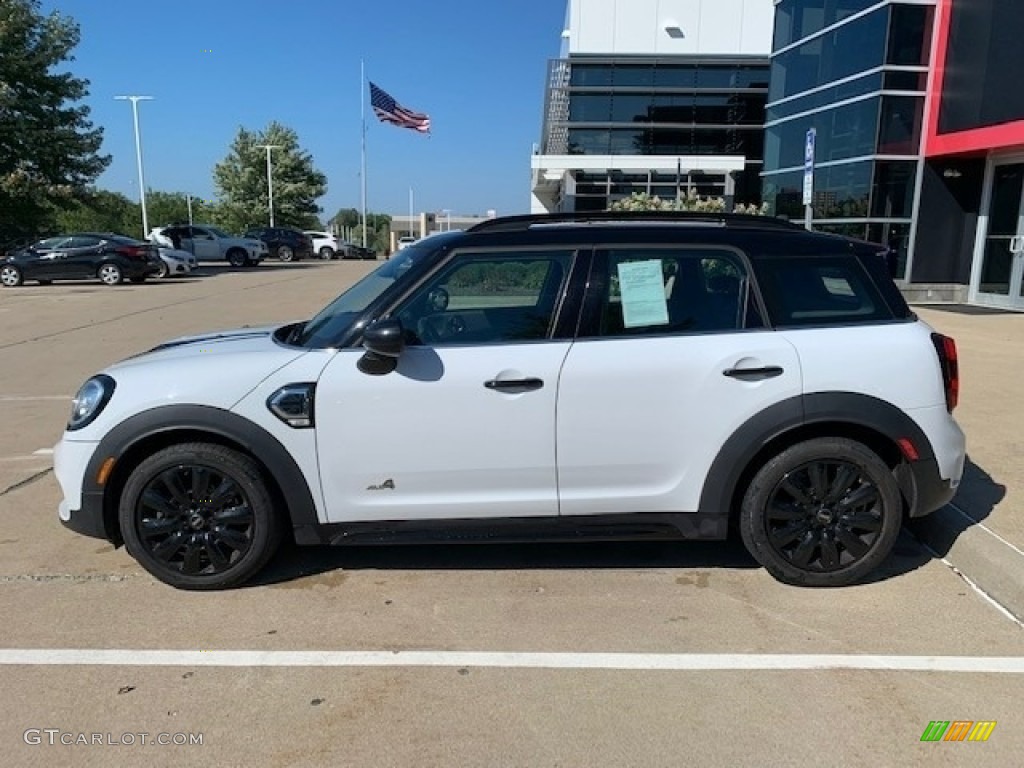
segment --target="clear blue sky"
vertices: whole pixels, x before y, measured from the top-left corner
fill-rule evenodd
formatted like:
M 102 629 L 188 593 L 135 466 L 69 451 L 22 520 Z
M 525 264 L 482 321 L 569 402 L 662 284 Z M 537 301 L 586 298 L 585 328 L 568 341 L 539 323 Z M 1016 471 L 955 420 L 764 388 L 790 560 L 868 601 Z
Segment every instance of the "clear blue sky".
M 378 122 L 367 104 L 368 209 L 400 215 L 408 210 L 410 186 L 414 189 L 416 210 L 479 214 L 493 207 L 501 214 L 528 212 L 531 144 L 539 140 L 547 62 L 558 54 L 566 0 L 513 0 L 509 2 L 468 2 L 460 0 L 42 0 L 43 12 L 58 10 L 80 23 L 82 40 L 68 69 L 90 81 L 88 103 L 94 124 L 104 129 L 103 151 L 113 158 L 97 185 L 138 198 L 130 103 L 113 100 L 116 94 L 151 94 L 156 100 L 139 104 L 147 188 L 213 197 L 212 167 L 225 156 L 238 128 L 262 129 L 274 119 L 298 131 L 301 146 L 313 155 L 315 166 L 328 176 L 328 192 L 320 202 L 326 219 L 342 207 L 360 206 L 360 59 L 365 61 L 367 78 L 392 94 L 404 106 L 429 113 L 433 126 L 432 138 Z

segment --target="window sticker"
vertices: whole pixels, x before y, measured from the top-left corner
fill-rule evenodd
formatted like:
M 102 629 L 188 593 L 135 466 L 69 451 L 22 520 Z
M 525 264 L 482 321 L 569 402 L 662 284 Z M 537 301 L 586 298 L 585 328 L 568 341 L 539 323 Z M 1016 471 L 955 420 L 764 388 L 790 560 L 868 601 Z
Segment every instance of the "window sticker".
M 617 269 L 620 287 L 623 316 L 623 324 L 625 328 L 668 324 L 668 312 L 663 279 L 663 267 L 660 258 L 646 261 L 619 263 Z

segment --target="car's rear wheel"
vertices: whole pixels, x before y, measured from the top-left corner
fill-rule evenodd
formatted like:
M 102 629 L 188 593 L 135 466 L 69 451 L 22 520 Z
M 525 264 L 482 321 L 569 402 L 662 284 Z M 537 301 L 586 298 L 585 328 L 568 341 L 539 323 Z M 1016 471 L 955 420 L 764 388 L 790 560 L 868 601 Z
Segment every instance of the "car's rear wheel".
M 21 270 L 16 266 L 8 264 L 0 267 L 0 283 L 5 287 L 16 287 L 21 285 L 23 281 L 23 276 Z
M 290 262 L 294 260 L 295 256 L 293 249 L 289 246 L 285 245 L 278 246 L 277 253 L 278 259 L 283 262 Z
M 901 495 L 892 470 L 878 455 L 861 443 L 843 438 L 816 438 L 789 447 L 761 466 L 746 491 L 740 514 L 740 532 L 748 551 L 776 578 L 784 583 L 806 586 L 844 586 L 861 580 L 889 555 L 899 533 L 903 510 Z
M 227 260 L 231 266 L 237 268 L 246 266 L 248 262 L 248 256 L 245 251 L 239 248 L 233 248 L 228 251 L 227 256 Z
M 111 263 L 101 264 L 97 271 L 97 276 L 103 284 L 112 286 L 120 284 L 123 280 L 123 274 L 121 269 L 118 265 Z
M 279 546 L 282 526 L 258 464 L 248 456 L 223 446 L 204 443 L 189 443 L 170 446 L 148 457 L 133 470 L 122 493 L 119 509 L 120 528 L 128 551 L 154 577 L 176 588 L 196 590 L 224 589 L 243 583 L 264 567 Z
M 330 260 L 335 258 L 335 252 L 330 246 L 324 246 L 319 249 L 319 255 L 322 260 Z

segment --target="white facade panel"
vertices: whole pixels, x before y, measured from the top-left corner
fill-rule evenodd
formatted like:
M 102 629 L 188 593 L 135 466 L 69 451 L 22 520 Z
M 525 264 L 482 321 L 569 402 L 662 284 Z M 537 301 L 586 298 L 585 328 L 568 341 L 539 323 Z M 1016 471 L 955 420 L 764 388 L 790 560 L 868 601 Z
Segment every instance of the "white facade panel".
M 774 0 L 569 0 L 569 55 L 687 55 L 724 56 L 747 55 L 769 57 L 771 50 L 774 13 Z

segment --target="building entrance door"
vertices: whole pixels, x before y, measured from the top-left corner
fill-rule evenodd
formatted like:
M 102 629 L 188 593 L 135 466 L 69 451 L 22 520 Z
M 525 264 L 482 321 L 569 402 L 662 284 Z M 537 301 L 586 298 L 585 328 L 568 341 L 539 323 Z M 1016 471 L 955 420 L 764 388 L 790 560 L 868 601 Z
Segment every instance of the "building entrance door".
M 1024 190 L 1024 162 L 994 164 L 990 178 L 987 232 L 979 249 L 980 263 L 976 266 L 974 282 L 974 297 L 977 303 L 1024 310 Z

